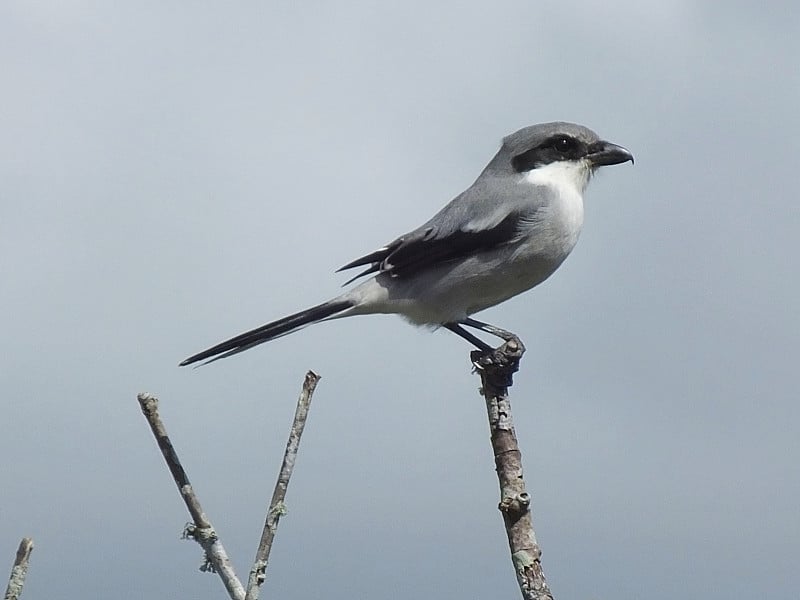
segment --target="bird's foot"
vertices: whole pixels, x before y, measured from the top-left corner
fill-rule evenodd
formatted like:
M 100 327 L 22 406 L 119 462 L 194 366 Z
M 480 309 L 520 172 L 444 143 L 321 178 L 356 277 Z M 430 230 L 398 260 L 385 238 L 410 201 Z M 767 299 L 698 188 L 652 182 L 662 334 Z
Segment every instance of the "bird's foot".
M 518 371 L 521 358 L 525 351 L 524 345 L 517 336 L 511 334 L 508 340 L 502 345 L 493 349 L 472 351 L 470 356 L 476 371 L 481 371 L 486 383 L 499 390 L 503 390 L 513 385 L 513 373 Z

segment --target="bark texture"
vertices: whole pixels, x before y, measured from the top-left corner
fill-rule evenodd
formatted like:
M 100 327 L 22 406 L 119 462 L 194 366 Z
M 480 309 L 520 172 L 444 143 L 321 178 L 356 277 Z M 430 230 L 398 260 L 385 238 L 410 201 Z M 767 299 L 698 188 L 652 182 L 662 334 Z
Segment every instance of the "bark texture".
M 514 428 L 508 389 L 512 385 L 514 373 L 518 370 L 520 360 L 525 350 L 520 340 L 512 339 L 492 352 L 474 351 L 471 356 L 482 381 L 481 391 L 486 403 L 491 441 L 500 490 L 500 502 L 498 507 L 502 515 L 510 549 L 512 563 L 523 598 L 527 600 L 554 600 L 542 571 L 541 554 L 534 532 L 531 511 L 531 498 L 526 488 L 523 476 L 522 457 Z
M 200 570 L 216 572 L 221 579 L 230 597 L 234 600 L 245 600 L 245 590 L 235 573 L 233 566 L 212 524 L 205 513 L 172 444 L 158 410 L 158 399 L 151 394 L 139 393 L 138 401 L 186 506 L 193 520 L 184 530 L 184 537 L 198 541 L 205 553 L 205 560 Z
M 9 579 L 5 595 L 3 600 L 18 600 L 22 592 L 27 574 L 31 553 L 33 549 L 33 540 L 27 537 L 22 539 L 19 545 Z
M 286 513 L 284 501 L 297 456 L 300 441 L 306 422 L 312 397 L 320 376 L 309 370 L 305 377 L 283 459 L 281 467 L 271 500 L 261 538 L 254 562 L 249 574 L 246 600 L 258 600 L 260 588 L 265 580 L 269 556 L 280 518 Z

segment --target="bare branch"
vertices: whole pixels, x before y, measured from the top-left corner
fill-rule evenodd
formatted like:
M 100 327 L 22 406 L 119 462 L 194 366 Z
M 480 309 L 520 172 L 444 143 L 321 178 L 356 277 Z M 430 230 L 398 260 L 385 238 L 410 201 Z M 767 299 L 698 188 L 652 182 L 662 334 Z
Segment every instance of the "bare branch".
M 29 564 L 30 556 L 34 546 L 32 539 L 27 537 L 22 539 L 19 545 L 9 579 L 9 581 L 4 598 L 4 600 L 18 600 L 22 592 L 24 586 Z
M 298 400 L 294 418 L 278 478 L 274 490 L 266 518 L 261 538 L 254 562 L 249 574 L 246 600 L 258 600 L 261 585 L 265 580 L 265 574 L 272 545 L 280 518 L 285 514 L 284 500 L 295 462 L 313 394 L 320 376 L 309 370 L 305 377 L 301 393 Z
M 185 537 L 193 539 L 199 543 L 205 552 L 205 562 L 200 570 L 217 572 L 230 596 L 234 600 L 243 600 L 245 596 L 244 588 L 238 579 L 226 552 L 211 523 L 205 514 L 174 449 L 158 412 L 158 399 L 150 394 L 140 392 L 138 399 L 142 411 L 145 416 L 188 510 L 193 520 L 193 524 L 188 525 L 184 532 Z
M 553 600 L 541 566 L 541 551 L 535 538 L 530 507 L 531 499 L 525 487 L 523 476 L 522 459 L 513 425 L 508 389 L 512 384 L 512 375 L 519 369 L 519 362 L 525 350 L 519 339 L 512 339 L 493 352 L 474 351 L 471 356 L 476 369 L 480 374 L 482 382 L 482 393 L 486 402 L 493 451 L 499 483 L 501 499 L 498 507 L 503 517 L 513 565 L 522 595 L 525 600 Z

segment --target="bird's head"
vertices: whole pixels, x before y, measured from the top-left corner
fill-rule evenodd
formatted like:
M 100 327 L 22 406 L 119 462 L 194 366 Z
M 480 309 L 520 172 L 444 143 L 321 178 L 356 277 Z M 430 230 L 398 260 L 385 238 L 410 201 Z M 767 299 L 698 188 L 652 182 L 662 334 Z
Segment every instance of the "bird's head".
M 603 140 L 593 131 L 581 125 L 564 122 L 553 122 L 526 127 L 504 138 L 502 147 L 488 168 L 522 176 L 527 182 L 544 184 L 555 178 L 562 180 L 567 177 L 582 192 L 591 176 L 599 167 L 633 161 L 633 155 L 622 146 Z

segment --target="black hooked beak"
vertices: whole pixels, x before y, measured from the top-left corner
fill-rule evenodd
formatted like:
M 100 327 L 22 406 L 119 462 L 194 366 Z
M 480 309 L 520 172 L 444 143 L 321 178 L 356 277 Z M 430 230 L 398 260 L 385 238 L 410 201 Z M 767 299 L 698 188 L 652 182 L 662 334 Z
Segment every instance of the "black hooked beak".
M 589 160 L 593 167 L 597 167 L 624 163 L 628 161 L 634 163 L 634 157 L 626 148 L 606 141 L 599 141 L 589 147 L 589 152 L 586 158 Z

